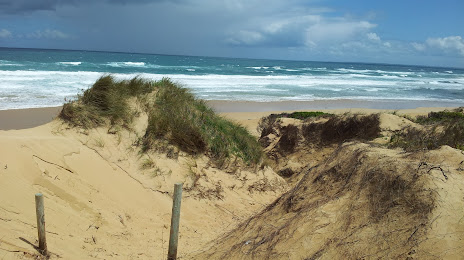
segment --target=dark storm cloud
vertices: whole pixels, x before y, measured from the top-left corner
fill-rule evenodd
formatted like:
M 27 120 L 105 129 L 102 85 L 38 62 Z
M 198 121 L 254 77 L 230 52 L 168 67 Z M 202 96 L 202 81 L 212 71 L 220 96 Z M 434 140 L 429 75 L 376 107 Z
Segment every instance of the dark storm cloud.
M 16 14 L 21 13 L 26 13 L 43 10 L 56 10 L 57 7 L 69 5 L 74 6 L 78 6 L 86 4 L 100 3 L 117 4 L 139 4 L 159 2 L 170 2 L 168 1 L 177 2 L 181 0 L 0 0 L 0 13 Z

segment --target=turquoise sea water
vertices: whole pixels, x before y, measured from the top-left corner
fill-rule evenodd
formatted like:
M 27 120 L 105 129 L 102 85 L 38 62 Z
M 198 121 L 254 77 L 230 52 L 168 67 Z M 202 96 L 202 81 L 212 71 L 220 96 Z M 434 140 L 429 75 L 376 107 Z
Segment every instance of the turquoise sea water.
M 75 98 L 76 94 L 87 88 L 102 75 L 110 73 L 119 78 L 129 78 L 137 75 L 157 80 L 167 76 L 191 89 L 196 96 L 207 100 L 274 101 L 346 100 L 391 101 L 435 101 L 452 106 L 464 104 L 464 69 L 426 67 L 399 65 L 347 63 L 265 60 L 159 55 L 77 51 L 0 48 L 0 109 L 42 107 L 62 105 L 66 99 Z

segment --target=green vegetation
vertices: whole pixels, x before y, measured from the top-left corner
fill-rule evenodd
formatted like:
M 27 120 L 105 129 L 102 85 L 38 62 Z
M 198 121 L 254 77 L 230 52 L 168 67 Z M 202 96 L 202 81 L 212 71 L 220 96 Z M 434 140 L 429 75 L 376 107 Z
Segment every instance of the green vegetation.
M 150 169 L 156 167 L 156 164 L 154 160 L 150 158 L 146 158 L 142 163 L 140 167 L 142 169 L 147 170 L 145 169 Z
M 148 126 L 144 139 L 144 145 L 145 149 L 149 149 L 153 147 L 157 139 L 161 138 L 166 139 L 188 153 L 195 154 L 207 152 L 212 157 L 221 164 L 232 155 L 243 159 L 245 162 L 254 164 L 259 162 L 262 156 L 262 152 L 261 148 L 253 136 L 251 136 L 245 128 L 229 121 L 219 116 L 201 100 L 197 99 L 186 89 L 178 86 L 166 78 L 161 82 L 152 108 L 149 112 Z
M 292 118 L 297 119 L 304 120 L 308 118 L 321 117 L 328 118 L 326 117 L 331 117 L 334 115 L 332 114 L 319 111 L 299 111 L 297 112 L 288 113 L 272 114 L 268 116 L 271 118 L 276 118 L 274 119 L 281 118 Z
M 308 118 L 319 117 L 329 117 L 333 116 L 333 114 L 317 111 L 311 111 L 307 112 L 295 112 L 288 114 L 285 113 L 280 115 L 286 115 L 287 116 L 285 117 L 292 118 L 303 120 Z M 285 116 L 281 116 L 283 117 Z
M 111 125 L 121 125 L 127 127 L 132 122 L 134 113 L 133 109 L 129 106 L 128 99 L 132 97 L 140 97 L 153 91 L 155 86 L 152 82 L 136 77 L 130 80 L 116 81 L 112 76 L 108 75 L 100 78 L 94 83 L 92 87 L 84 91 L 82 95 L 79 95 L 77 101 L 73 101 L 65 103 L 59 117 L 74 126 L 88 129 L 104 125 L 108 119 Z
M 167 141 L 182 150 L 190 154 L 206 154 L 213 158 L 218 165 L 222 165 L 229 158 L 238 157 L 248 164 L 256 164 L 261 160 L 262 150 L 255 138 L 243 127 L 219 116 L 201 100 L 196 98 L 186 89 L 166 78 L 159 81 L 151 81 L 136 77 L 130 80 L 116 80 L 110 75 L 100 78 L 75 101 L 68 102 L 64 105 L 59 117 L 73 126 L 87 129 L 109 125 L 114 129 L 119 129 L 113 126 L 122 126 L 128 130 L 137 113 L 148 113 L 148 124 L 145 135 L 142 139 L 143 151 L 156 148 L 160 144 Z M 131 104 L 135 102 L 141 104 L 141 111 Z
M 464 119 L 463 108 L 459 108 L 453 111 L 448 111 L 432 112 L 425 116 L 418 117 L 415 122 L 424 126 L 422 129 L 410 127 L 393 135 L 390 142 L 390 147 L 400 147 L 408 151 L 413 151 L 423 149 L 436 149 L 443 145 L 447 145 L 464 151 Z
M 431 112 L 426 116 L 418 116 L 416 120 L 414 121 L 420 124 L 429 124 L 438 123 L 449 122 L 453 122 L 457 120 L 464 120 L 464 114 L 458 110 L 454 111 L 449 111 Z

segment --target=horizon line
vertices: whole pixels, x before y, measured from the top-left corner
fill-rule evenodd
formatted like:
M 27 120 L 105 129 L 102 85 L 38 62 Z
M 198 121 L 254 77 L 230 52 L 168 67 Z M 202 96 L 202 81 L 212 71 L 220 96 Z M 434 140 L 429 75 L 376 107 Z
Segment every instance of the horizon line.
M 35 50 L 58 51 L 83 52 L 111 53 L 128 54 L 152 55 L 167 56 L 183 56 L 188 57 L 211 58 L 231 59 L 254 60 L 281 61 L 304 62 L 334 63 L 350 63 L 355 64 L 376 65 L 399 66 L 411 66 L 429 68 L 434 68 L 457 69 L 464 69 L 464 67 L 440 66 L 409 64 L 389 63 L 373 62 L 351 61 L 332 61 L 310 60 L 297 60 L 287 59 L 259 58 L 241 57 L 219 56 L 196 55 L 174 54 L 165 54 L 159 53 L 139 52 L 118 51 L 102 50 L 97 50 L 75 49 L 44 48 L 22 47 L 10 47 L 0 46 L 0 49 L 7 49 L 30 50 Z

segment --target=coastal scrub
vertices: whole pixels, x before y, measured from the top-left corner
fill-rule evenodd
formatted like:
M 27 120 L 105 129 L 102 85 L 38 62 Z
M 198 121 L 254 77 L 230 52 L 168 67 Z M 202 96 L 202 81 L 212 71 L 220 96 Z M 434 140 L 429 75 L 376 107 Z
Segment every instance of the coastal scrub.
M 458 108 L 452 111 L 431 112 L 426 116 L 420 116 L 416 118 L 415 122 L 423 126 L 420 128 L 409 127 L 393 135 L 390 142 L 390 147 L 400 147 L 408 151 L 412 151 L 424 149 L 437 149 L 443 145 L 447 145 L 457 149 L 464 150 L 464 117 L 463 108 Z

